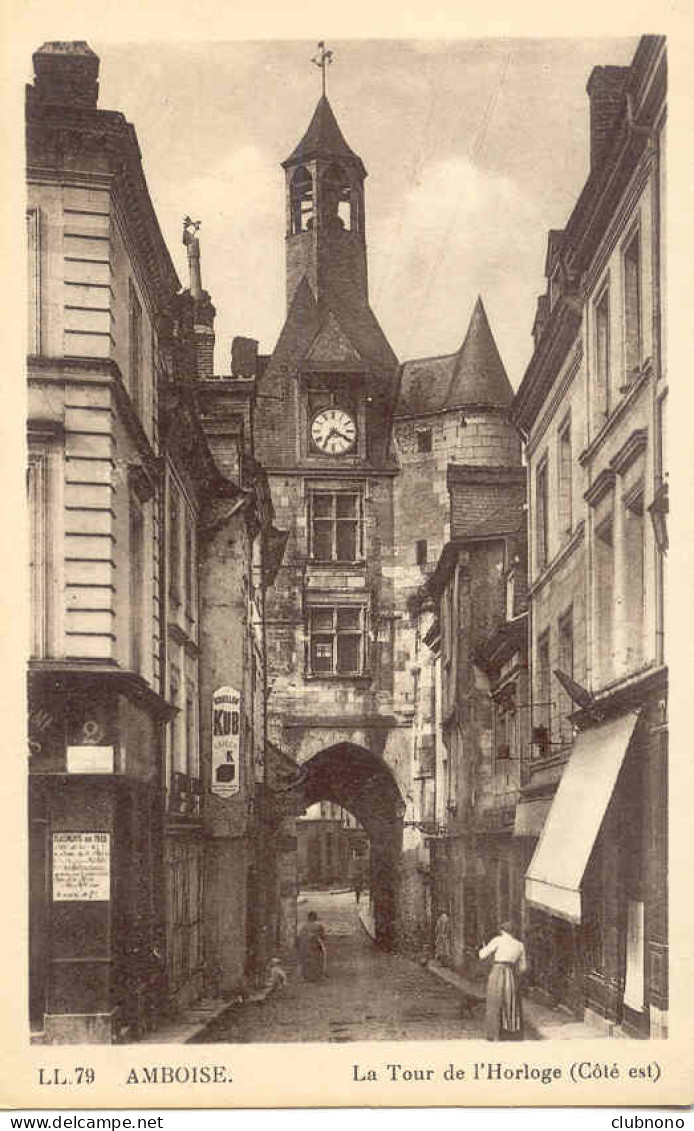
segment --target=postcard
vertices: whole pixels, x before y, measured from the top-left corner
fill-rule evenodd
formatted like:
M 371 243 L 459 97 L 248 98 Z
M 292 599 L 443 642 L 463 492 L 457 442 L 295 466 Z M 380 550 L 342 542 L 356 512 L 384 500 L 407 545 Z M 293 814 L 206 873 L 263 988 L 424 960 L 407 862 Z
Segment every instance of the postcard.
M 205 17 L 191 35 L 147 17 L 135 28 L 33 18 L 14 39 L 8 119 L 25 130 L 15 170 L 27 227 L 10 226 L 11 322 L 24 329 L 15 349 L 8 333 L 4 461 L 7 549 L 7 966 L 2 1102 L 7 1108 L 678 1105 L 692 1102 L 690 826 L 691 767 L 685 739 L 687 443 L 681 379 L 670 410 L 669 372 L 687 322 L 685 147 L 687 31 L 627 19 L 606 31 L 430 22 L 329 33 L 279 18 L 248 34 L 222 10 L 216 32 Z

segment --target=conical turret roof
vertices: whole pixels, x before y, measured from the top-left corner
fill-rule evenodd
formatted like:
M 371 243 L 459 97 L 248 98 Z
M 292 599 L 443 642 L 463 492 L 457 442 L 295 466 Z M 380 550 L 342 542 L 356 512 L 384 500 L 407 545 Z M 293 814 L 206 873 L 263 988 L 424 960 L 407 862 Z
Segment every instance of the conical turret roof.
M 449 409 L 478 406 L 509 406 L 513 398 L 513 392 L 491 330 L 481 297 L 478 296 L 463 343 L 457 353 L 440 357 L 417 359 L 403 364 L 397 416 L 417 415 L 423 412 L 441 412 Z
M 458 352 L 452 380 L 446 400 L 449 406 L 484 404 L 507 406 L 513 400 L 513 392 L 490 327 L 481 297 L 478 296 L 463 344 Z
M 326 95 L 322 95 L 317 105 L 307 131 L 292 153 L 282 164 L 285 169 L 319 157 L 350 161 L 358 166 L 362 176 L 366 176 L 366 171 L 360 157 L 352 151 L 343 136 Z

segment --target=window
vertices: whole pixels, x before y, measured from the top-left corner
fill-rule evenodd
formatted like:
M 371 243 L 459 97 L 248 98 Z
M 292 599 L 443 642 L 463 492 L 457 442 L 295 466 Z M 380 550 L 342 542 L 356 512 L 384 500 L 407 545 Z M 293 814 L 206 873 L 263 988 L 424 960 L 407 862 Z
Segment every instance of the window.
M 536 563 L 538 571 L 544 568 L 548 559 L 548 489 L 547 464 L 546 460 L 537 468 L 536 479 Z
M 538 638 L 537 649 L 537 672 L 536 695 L 533 713 L 533 752 L 535 757 L 542 757 L 550 751 L 551 731 L 551 692 L 550 651 L 549 631 L 547 630 Z
M 495 709 L 495 736 L 496 758 L 500 761 L 508 761 L 516 756 L 516 709 L 514 695 L 515 689 L 512 684 L 499 693 L 494 705 Z
M 322 217 L 328 230 L 335 229 L 351 230 L 353 226 L 353 219 L 351 193 L 351 187 L 348 175 L 340 165 L 330 165 L 322 177 L 321 207 Z
M 442 619 L 441 630 L 444 658 L 444 663 L 447 665 L 451 663 L 453 656 L 453 640 L 455 629 L 454 621 L 455 599 L 455 580 L 453 575 L 449 580 L 442 596 L 441 609 Z
M 642 663 L 644 655 L 644 634 L 645 620 L 644 597 L 644 526 L 643 481 L 639 481 L 624 499 L 624 607 L 626 615 L 624 648 L 626 671 L 632 671 Z
M 560 619 L 558 625 L 558 662 L 559 670 L 566 675 L 573 679 L 574 668 L 573 610 L 569 609 Z M 559 718 L 562 741 L 572 741 L 572 724 L 567 718 L 574 710 L 573 702 L 566 692 L 562 689 L 560 693 L 560 703 Z
M 606 415 L 610 412 L 610 338 L 609 315 L 609 291 L 606 287 L 595 306 L 595 343 L 596 361 L 595 365 L 596 385 L 596 412 Z
M 667 412 L 668 402 L 667 393 L 658 400 L 656 428 L 656 474 L 660 483 L 666 482 L 668 478 L 667 421 Z
M 31 623 L 31 652 L 33 657 L 40 658 L 50 654 L 49 628 L 50 622 L 50 609 L 51 553 L 53 544 L 50 526 L 49 485 L 49 469 L 48 454 L 45 449 L 36 448 L 30 451 L 27 473 L 28 507 L 30 528 L 29 561 Z
M 141 413 L 143 408 L 141 383 L 142 377 L 141 369 L 142 353 L 142 308 L 131 279 L 129 285 L 129 362 L 130 394 L 136 410 Z
M 313 675 L 358 675 L 364 671 L 364 657 L 365 635 L 364 630 L 365 610 L 362 606 L 315 606 L 310 609 L 310 668 Z
M 41 215 L 39 209 L 31 208 L 27 210 L 28 260 L 28 296 L 29 304 L 27 325 L 29 338 L 28 345 L 28 353 L 37 355 L 41 353 Z
M 415 544 L 415 548 L 416 564 L 421 567 L 426 565 L 428 549 L 427 540 L 418 540 Z
M 417 445 L 417 449 L 418 453 L 432 453 L 432 430 L 427 428 L 428 429 L 418 429 L 416 433 Z
M 144 598 L 144 540 L 143 533 L 144 525 L 142 508 L 132 493 L 130 497 L 129 531 L 130 609 L 130 634 L 131 648 L 130 665 L 133 671 L 142 673 L 144 657 L 143 630 L 145 621 Z
M 630 241 L 624 253 L 624 340 L 625 362 L 625 384 L 628 385 L 639 371 L 642 360 L 642 324 L 640 262 L 640 237 L 638 231 Z
M 178 668 L 172 665 L 170 676 L 170 702 L 174 710 L 170 723 L 170 733 L 171 773 L 181 772 L 185 767 L 181 766 L 179 727 L 179 693 L 180 681 Z
M 311 175 L 305 167 L 301 166 L 296 171 L 292 180 L 291 191 L 291 234 L 293 235 L 310 230 L 313 226 L 313 184 Z
M 571 426 L 570 422 L 566 422 L 559 433 L 558 456 L 559 517 L 562 537 L 567 537 L 571 534 L 572 526 L 572 457 Z
M 179 502 L 174 484 L 170 482 L 169 531 L 169 595 L 174 604 L 180 605 L 180 514 Z
M 186 522 L 185 533 L 185 596 L 186 614 L 189 621 L 195 621 L 195 547 L 193 530 L 191 522 Z
M 186 691 L 186 709 L 187 771 L 190 777 L 197 778 L 199 773 L 199 764 L 195 705 L 195 688 L 192 681 L 188 679 Z
M 311 556 L 314 560 L 324 562 L 349 562 L 360 560 L 363 555 L 362 543 L 361 496 L 358 491 L 312 491 L 310 498 L 311 524 Z
M 595 548 L 594 593 L 594 632 L 596 671 L 598 684 L 606 682 L 613 676 L 614 642 L 614 556 L 612 515 L 610 515 L 596 528 L 594 544 Z

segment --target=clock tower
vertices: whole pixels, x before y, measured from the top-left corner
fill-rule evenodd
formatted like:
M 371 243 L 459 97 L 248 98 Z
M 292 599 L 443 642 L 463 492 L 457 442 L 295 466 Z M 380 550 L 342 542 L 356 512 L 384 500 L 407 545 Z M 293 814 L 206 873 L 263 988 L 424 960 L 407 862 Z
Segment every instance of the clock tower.
M 255 438 L 256 453 L 268 473 L 278 527 L 289 531 L 283 563 L 268 597 L 267 626 L 271 687 L 269 726 L 272 740 L 301 764 L 315 768 L 335 756 L 338 767 L 353 766 L 352 785 L 326 779 L 320 797 L 340 803 L 364 823 L 369 805 L 349 793 L 357 781 L 387 781 L 378 796 L 390 796 L 393 807 L 399 790 L 384 763 L 394 722 L 391 711 L 393 676 L 393 484 L 398 470 L 391 446 L 392 419 L 397 395 L 398 362 L 368 302 L 364 163 L 344 138 L 325 93 L 321 94 L 307 130 L 283 165 L 286 196 L 286 319 L 273 352 L 258 380 Z M 381 849 L 394 828 L 392 819 L 380 839 Z

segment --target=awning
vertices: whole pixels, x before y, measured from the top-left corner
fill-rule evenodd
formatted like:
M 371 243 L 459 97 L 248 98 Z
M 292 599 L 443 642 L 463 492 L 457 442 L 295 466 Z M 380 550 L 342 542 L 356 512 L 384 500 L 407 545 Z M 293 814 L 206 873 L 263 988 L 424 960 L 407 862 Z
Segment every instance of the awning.
M 517 805 L 515 816 L 513 835 L 538 838 L 542 832 L 552 803 L 550 798 L 540 798 L 521 802 Z
M 581 903 L 580 888 L 585 870 L 604 817 L 638 717 L 634 712 L 581 732 L 578 736 L 555 795 L 541 836 L 526 875 L 525 896 L 528 903 L 576 923 L 581 922 Z

